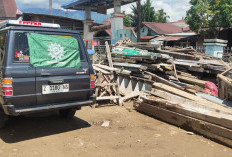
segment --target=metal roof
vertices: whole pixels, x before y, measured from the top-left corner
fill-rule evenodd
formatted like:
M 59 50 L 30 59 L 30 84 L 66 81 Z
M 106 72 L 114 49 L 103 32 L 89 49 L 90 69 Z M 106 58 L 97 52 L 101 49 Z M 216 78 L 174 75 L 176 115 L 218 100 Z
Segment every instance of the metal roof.
M 96 7 L 96 8 L 91 9 L 93 10 L 97 10 L 97 7 L 105 7 L 108 9 L 113 8 L 114 6 L 114 0 L 71 0 L 71 1 L 66 3 L 61 6 L 62 8 L 67 9 L 71 9 L 82 10 L 86 7 Z M 138 1 L 136 0 L 122 0 L 121 6 L 122 5 L 124 5 Z

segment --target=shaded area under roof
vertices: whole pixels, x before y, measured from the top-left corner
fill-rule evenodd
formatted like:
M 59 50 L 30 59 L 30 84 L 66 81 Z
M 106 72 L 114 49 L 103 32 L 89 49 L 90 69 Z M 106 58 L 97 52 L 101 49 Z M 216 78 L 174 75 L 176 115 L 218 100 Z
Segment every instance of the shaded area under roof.
M 24 13 L 33 14 L 40 14 L 49 15 L 49 9 L 33 8 L 29 8 L 28 9 L 24 9 L 20 10 Z M 83 20 L 81 21 L 85 20 L 85 15 L 84 11 L 69 11 L 68 14 L 68 18 L 70 18 L 76 20 Z M 109 19 L 109 15 L 101 14 L 95 12 L 91 12 L 92 19 L 94 20 L 94 23 L 96 23 L 100 24 L 106 20 L 108 17 Z M 52 15 L 54 16 L 67 17 L 66 15 L 66 11 L 59 9 L 53 9 L 52 11 Z
M 71 0 L 71 1 L 64 4 L 61 6 L 65 9 L 71 9 L 82 10 L 86 7 L 107 7 L 105 8 L 109 9 L 114 7 L 114 0 Z M 124 5 L 138 1 L 136 0 L 122 0 L 121 5 Z M 92 9 L 95 10 L 97 9 Z

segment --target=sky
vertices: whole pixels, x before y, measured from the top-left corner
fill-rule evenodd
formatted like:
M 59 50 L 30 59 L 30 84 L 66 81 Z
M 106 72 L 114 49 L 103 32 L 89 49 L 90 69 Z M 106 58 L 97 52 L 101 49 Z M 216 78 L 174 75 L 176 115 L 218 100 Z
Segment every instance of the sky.
M 191 0 L 151 0 L 152 4 L 155 9 L 155 10 L 164 9 L 164 10 L 170 18 L 169 21 L 176 21 L 181 19 L 186 16 L 186 11 L 190 8 L 189 1 Z M 48 0 L 15 0 L 17 4 L 19 9 L 34 8 L 48 8 L 49 5 Z M 60 9 L 60 6 L 65 3 L 71 0 L 53 0 L 53 8 Z M 126 11 L 124 12 L 129 13 L 131 12 L 130 6 L 134 4 L 130 4 L 122 7 L 122 11 Z M 106 12 L 109 14 L 113 12 L 113 9 L 111 9 Z M 142 0 L 142 4 L 145 1 L 147 0 Z

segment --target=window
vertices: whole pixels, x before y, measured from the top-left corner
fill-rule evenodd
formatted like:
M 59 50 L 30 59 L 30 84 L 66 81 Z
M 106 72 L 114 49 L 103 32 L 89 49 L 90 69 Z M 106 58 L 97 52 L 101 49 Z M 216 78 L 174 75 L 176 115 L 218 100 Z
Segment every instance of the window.
M 14 61 L 19 62 L 29 62 L 29 50 L 27 37 L 27 33 L 25 32 L 16 32 L 15 34 L 14 51 Z
M 28 36 L 29 32 L 16 32 L 14 38 L 14 61 L 16 62 L 29 63 L 30 61 L 30 52 L 28 40 Z M 40 35 L 47 35 L 54 38 L 69 37 L 71 37 L 77 41 L 78 45 L 77 46 L 78 50 L 80 57 L 79 55 L 81 61 L 86 61 L 86 60 L 84 56 L 83 49 L 82 51 L 81 45 L 79 41 L 78 37 L 72 36 L 61 35 L 55 34 L 46 34 L 42 32 L 41 32 L 42 34 Z M 70 46 L 68 47 L 63 47 L 69 49 L 70 47 Z M 55 57 L 57 56 L 53 56 L 52 60 Z
M 5 50 L 6 44 L 5 46 L 6 40 L 6 32 L 2 33 L 0 33 L 0 67 L 2 67 L 4 59 L 5 54 Z

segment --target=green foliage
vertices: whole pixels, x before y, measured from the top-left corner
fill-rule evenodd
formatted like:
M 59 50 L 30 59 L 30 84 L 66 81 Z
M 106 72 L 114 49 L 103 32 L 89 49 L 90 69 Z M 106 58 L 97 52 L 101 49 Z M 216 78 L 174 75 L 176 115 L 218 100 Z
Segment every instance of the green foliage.
M 141 21 L 144 22 L 161 22 L 163 23 L 168 22 L 169 15 L 168 17 L 166 13 L 165 13 L 163 9 L 159 10 L 156 12 L 154 8 L 153 6 L 152 8 L 152 4 L 150 0 L 145 0 L 147 1 L 143 4 L 141 4 Z M 124 25 L 127 26 L 137 26 L 137 21 L 138 13 L 137 6 L 133 4 L 131 8 L 132 12 L 131 14 L 127 14 L 124 19 Z
M 190 9 L 187 12 L 186 22 L 190 25 L 190 29 L 198 33 L 204 34 L 210 32 L 214 33 L 215 37 L 217 37 L 219 32 L 222 28 L 227 28 L 232 27 L 232 0 L 191 0 L 190 3 L 192 5 Z
M 131 22 L 130 18 L 128 14 L 126 14 L 123 21 L 124 22 L 124 26 L 129 27 L 131 26 Z
M 155 22 L 167 23 L 168 22 L 168 18 L 169 18 L 171 17 L 167 16 L 166 11 L 165 13 L 163 9 L 161 9 L 157 11 L 155 15 L 156 15 L 156 19 Z

